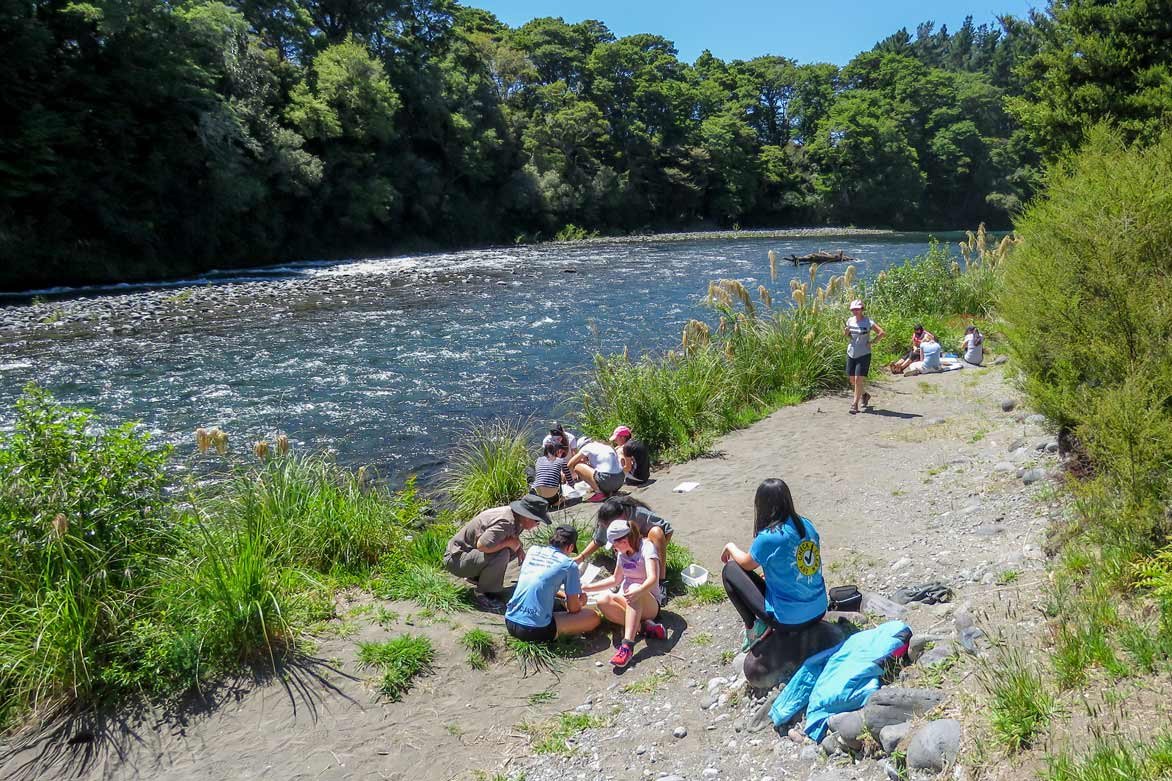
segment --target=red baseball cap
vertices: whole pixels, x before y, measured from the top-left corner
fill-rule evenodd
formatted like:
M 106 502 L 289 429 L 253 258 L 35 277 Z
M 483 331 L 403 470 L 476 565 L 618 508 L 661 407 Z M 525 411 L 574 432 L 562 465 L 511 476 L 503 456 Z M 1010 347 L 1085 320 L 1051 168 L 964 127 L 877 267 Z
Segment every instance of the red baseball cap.
M 623 424 L 614 429 L 610 440 L 613 441 L 622 436 L 630 438 L 632 435 L 631 429 Z

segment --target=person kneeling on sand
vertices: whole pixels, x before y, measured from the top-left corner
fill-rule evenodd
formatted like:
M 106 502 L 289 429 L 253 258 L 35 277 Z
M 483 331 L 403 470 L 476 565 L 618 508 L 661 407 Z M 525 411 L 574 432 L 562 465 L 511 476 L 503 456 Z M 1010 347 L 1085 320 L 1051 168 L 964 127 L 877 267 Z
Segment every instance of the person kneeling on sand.
M 625 477 L 617 452 L 608 444 L 592 440 L 587 437 L 579 437 L 575 444 L 577 451 L 567 464 L 570 470 L 581 479 L 587 482 L 595 493 L 587 501 L 598 502 L 618 492 L 625 482 Z
M 443 559 L 445 569 L 454 575 L 476 582 L 478 595 L 493 609 L 497 609 L 507 567 L 513 558 L 524 561 L 525 555 L 520 539 L 521 533 L 537 527 L 540 523 L 551 524 L 546 500 L 531 493 L 506 506 L 485 510 L 466 523 L 449 541 Z
M 725 564 L 722 575 L 725 590 L 744 623 L 745 633 L 742 650 L 746 650 L 771 630 L 792 633 L 808 628 L 821 620 L 828 607 L 828 597 L 822 572 L 819 535 L 812 522 L 796 513 L 788 485 L 780 479 L 767 479 L 760 484 L 755 495 L 754 539 L 748 553 L 729 541 L 722 552 L 721 559 Z M 764 579 L 755 572 L 758 566 L 763 570 Z
M 592 554 L 607 543 L 607 531 L 611 523 L 616 520 L 625 520 L 636 525 L 641 535 L 655 546 L 657 555 L 657 577 L 661 596 L 666 592 L 666 585 L 666 550 L 674 531 L 669 521 L 653 512 L 649 506 L 639 500 L 629 496 L 610 497 L 601 504 L 597 513 L 595 530 L 592 540 L 576 558 L 576 562 L 588 561 Z
M 658 554 L 654 545 L 648 540 L 642 538 L 636 525 L 624 520 L 615 520 L 607 527 L 607 548 L 613 548 L 617 554 L 614 574 L 610 577 L 585 586 L 586 591 L 607 591 L 599 597 L 598 608 L 606 619 L 622 627 L 624 631 L 623 641 L 610 663 L 616 667 L 624 667 L 631 661 L 635 641 L 640 632 L 648 638 L 665 639 L 666 631 L 663 625 L 653 620 L 659 615 L 660 596 L 656 563 Z M 621 585 L 618 592 L 608 591 L 616 585 Z
M 587 598 L 583 592 L 577 567 L 570 557 L 574 554 L 577 542 L 577 530 L 571 526 L 559 526 L 554 531 L 547 545 L 530 547 L 524 559 L 513 596 L 509 601 L 505 615 L 506 630 L 515 638 L 532 642 L 549 642 L 561 635 L 583 634 L 592 631 L 600 624 L 600 616 L 593 610 L 584 610 Z M 560 589 L 565 598 L 566 611 L 555 611 L 555 599 Z

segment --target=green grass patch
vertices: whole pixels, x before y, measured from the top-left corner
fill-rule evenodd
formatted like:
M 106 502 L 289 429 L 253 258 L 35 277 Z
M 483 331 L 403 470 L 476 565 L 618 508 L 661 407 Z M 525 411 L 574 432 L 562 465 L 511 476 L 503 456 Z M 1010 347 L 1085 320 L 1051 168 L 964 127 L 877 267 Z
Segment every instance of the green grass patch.
M 370 587 L 375 594 L 385 599 L 413 601 L 425 611 L 444 613 L 467 611 L 473 609 L 469 588 L 457 582 L 445 572 L 420 564 L 401 564 L 390 562 L 380 567 L 380 574 L 371 580 Z
M 1050 766 L 1044 776 L 1045 781 L 1150 781 L 1172 778 L 1172 735 L 1164 734 L 1145 744 L 1119 741 L 1100 741 L 1086 756 L 1078 757 L 1068 754 L 1062 754 L 1051 760 Z
M 510 635 L 505 638 L 505 645 L 511 656 L 520 668 L 524 675 L 544 669 L 555 673 L 560 671 L 564 659 L 574 655 L 581 649 L 581 639 L 576 637 L 563 636 L 550 643 L 538 643 L 521 640 Z
M 567 712 L 548 721 L 536 724 L 526 722 L 518 725 L 518 729 L 529 736 L 531 746 L 535 754 L 550 754 L 566 756 L 572 755 L 578 749 L 572 739 L 587 729 L 602 727 L 608 725 L 608 719 L 585 713 Z
M 997 741 L 1009 752 L 1016 752 L 1029 747 L 1047 728 L 1057 708 L 1057 703 L 1046 687 L 1039 671 L 1016 650 L 1005 650 L 996 661 L 992 661 L 981 671 L 980 682 L 990 698 L 989 707 L 991 725 Z
M 549 689 L 531 694 L 528 698 L 528 704 L 535 705 L 546 704 L 555 700 L 558 696 L 557 692 L 552 689 Z
M 497 657 L 497 645 L 496 638 L 490 633 L 482 629 L 473 629 L 464 633 L 460 640 L 461 645 L 469 652 L 467 659 L 469 666 L 478 670 L 484 670 Z
M 381 694 L 393 702 L 399 701 L 411 688 L 416 677 L 429 671 L 435 656 L 435 650 L 430 640 L 423 636 L 404 634 L 386 641 L 360 643 L 358 656 L 361 663 L 369 667 L 378 667 L 382 673 L 378 688 Z
M 714 637 L 712 633 L 708 632 L 700 632 L 690 636 L 690 640 L 692 644 L 703 647 L 710 646 L 714 641 Z

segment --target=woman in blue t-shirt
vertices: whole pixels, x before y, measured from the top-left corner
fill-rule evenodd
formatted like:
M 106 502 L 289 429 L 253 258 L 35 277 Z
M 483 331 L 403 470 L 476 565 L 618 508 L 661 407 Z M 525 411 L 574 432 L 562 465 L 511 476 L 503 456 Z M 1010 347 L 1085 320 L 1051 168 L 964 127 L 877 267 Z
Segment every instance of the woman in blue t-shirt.
M 748 648 L 771 628 L 782 631 L 796 631 L 818 622 L 826 612 L 828 601 L 822 573 L 819 536 L 812 522 L 796 513 L 788 485 L 780 479 L 767 479 L 760 484 L 755 495 L 754 539 L 748 553 L 730 541 L 720 555 L 724 566 L 721 578 L 730 600 L 745 624 L 744 649 Z M 763 570 L 764 578 L 756 573 L 758 566 Z

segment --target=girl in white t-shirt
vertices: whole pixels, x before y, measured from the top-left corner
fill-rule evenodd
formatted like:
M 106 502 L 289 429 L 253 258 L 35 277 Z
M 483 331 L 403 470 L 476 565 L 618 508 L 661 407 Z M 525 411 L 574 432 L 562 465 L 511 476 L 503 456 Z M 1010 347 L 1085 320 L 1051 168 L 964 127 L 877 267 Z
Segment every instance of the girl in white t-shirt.
M 607 529 L 607 546 L 616 551 L 616 569 L 612 576 L 583 587 L 583 591 L 606 591 L 599 598 L 597 606 L 606 619 L 624 628 L 624 639 L 610 663 L 617 667 L 624 667 L 631 661 L 635 641 L 640 631 L 648 638 L 663 639 L 667 636 L 664 626 L 654 620 L 659 614 L 660 591 L 657 577 L 659 553 L 651 540 L 643 539 L 636 524 L 620 519 L 612 522 Z M 609 591 L 616 585 L 620 587 L 618 592 Z
M 983 360 L 983 336 L 976 327 L 971 325 L 966 328 L 965 336 L 962 341 L 961 349 L 963 360 L 967 363 L 975 365 L 980 365 Z

